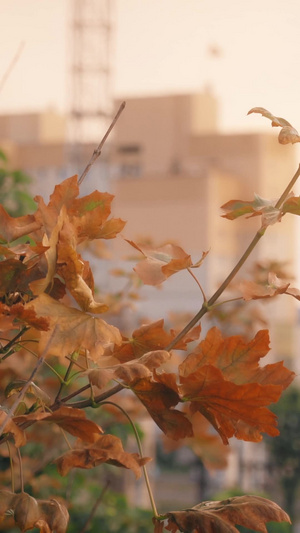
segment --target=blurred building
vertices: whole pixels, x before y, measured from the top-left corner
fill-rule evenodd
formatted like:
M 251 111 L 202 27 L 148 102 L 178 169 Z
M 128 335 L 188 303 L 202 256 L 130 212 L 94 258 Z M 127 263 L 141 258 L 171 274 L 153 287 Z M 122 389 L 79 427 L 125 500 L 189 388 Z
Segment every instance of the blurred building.
M 248 220 L 229 221 L 221 217 L 220 205 L 232 199 L 252 200 L 254 193 L 267 198 L 278 198 L 296 170 L 293 147 L 278 145 L 276 133 L 260 134 L 225 134 L 218 131 L 218 106 L 215 98 L 209 91 L 202 94 L 135 98 L 128 99 L 126 107 L 114 130 L 114 134 L 107 148 L 109 156 L 93 167 L 90 175 L 83 184 L 82 192 L 87 193 L 95 188 L 108 190 L 116 195 L 112 214 L 128 221 L 123 235 L 136 242 L 146 238 L 159 245 L 169 241 L 178 243 L 197 261 L 204 251 L 210 251 L 201 268 L 196 273 L 208 298 L 226 277 L 249 243 L 260 225 L 259 217 Z M 51 111 L 40 114 L 0 116 L 0 145 L 9 155 L 11 166 L 22 168 L 35 179 L 33 193 L 48 196 L 59 181 L 84 169 L 74 169 L 70 163 L 70 148 L 66 139 L 66 119 Z M 148 315 L 151 319 L 167 317 L 169 310 L 194 313 L 202 306 L 202 296 L 193 279 L 181 272 L 167 281 L 162 291 L 151 288 L 144 291 L 150 298 L 138 310 L 141 316 Z M 295 330 L 296 306 L 288 297 L 283 296 L 278 303 L 275 299 L 265 310 L 270 320 L 272 359 L 284 359 L 287 363 L 293 359 L 296 342 Z M 266 481 L 267 474 L 262 466 L 266 461 L 264 448 L 259 452 L 256 444 L 237 442 L 224 481 L 226 485 L 238 485 L 250 491 L 256 483 L 261 489 Z M 295 250 L 296 217 L 286 216 L 281 223 L 270 227 L 249 262 L 268 260 L 284 261 L 291 273 L 295 272 L 296 255 Z M 126 244 L 118 240 L 110 245 L 119 258 L 133 253 Z M 96 145 L 83 145 L 87 163 Z

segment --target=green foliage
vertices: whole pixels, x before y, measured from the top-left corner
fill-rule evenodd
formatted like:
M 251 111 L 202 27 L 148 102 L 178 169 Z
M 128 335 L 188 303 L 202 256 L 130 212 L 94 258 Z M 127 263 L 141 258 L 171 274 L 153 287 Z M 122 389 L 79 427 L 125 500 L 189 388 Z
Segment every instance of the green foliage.
M 29 186 L 32 180 L 27 174 L 20 170 L 10 170 L 7 157 L 1 149 L 0 152 L 0 204 L 4 206 L 7 212 L 12 216 L 20 216 L 32 212 L 35 208 L 35 203 L 28 192 Z
M 267 439 L 273 463 L 279 476 L 285 502 L 285 506 L 292 519 L 296 514 L 296 504 L 297 494 L 300 484 L 300 392 L 298 388 L 290 387 L 285 393 L 273 409 L 278 418 L 278 426 L 281 434 L 275 439 Z

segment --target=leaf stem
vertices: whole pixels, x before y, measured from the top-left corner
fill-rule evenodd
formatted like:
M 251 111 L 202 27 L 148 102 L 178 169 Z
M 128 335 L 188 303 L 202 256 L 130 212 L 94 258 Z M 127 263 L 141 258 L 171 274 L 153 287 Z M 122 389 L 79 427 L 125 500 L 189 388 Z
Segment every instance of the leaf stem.
M 90 513 L 83 527 L 80 532 L 81 533 L 85 533 L 90 525 L 98 507 L 102 501 L 106 492 L 107 492 L 110 483 L 108 479 L 105 485 L 102 489 L 92 508 Z
M 67 381 L 71 371 L 74 364 L 74 362 L 71 357 L 71 359 L 69 362 L 69 364 L 64 377 L 60 384 L 60 386 L 56 396 L 55 401 L 56 402 L 58 401 L 64 387 Z
M 5 354 L 9 351 L 20 337 L 27 331 L 31 328 L 28 328 L 30 327 L 24 326 L 13 339 L 10 340 L 5 346 L 0 349 L 0 354 Z M 3 360 L 5 356 L 5 355 L 4 356 L 1 360 Z
M 24 483 L 23 468 L 22 459 L 20 451 L 20 450 L 17 446 L 17 453 L 19 462 L 20 476 L 20 481 L 21 491 L 23 494 L 24 490 Z
M 143 452 L 140 438 L 135 425 L 129 414 L 119 405 L 113 402 L 109 401 L 104 401 L 100 403 L 100 406 L 105 405 L 111 405 L 119 409 L 124 415 L 128 420 L 134 432 L 139 451 L 141 458 L 143 457 Z M 159 516 L 157 510 L 153 494 L 151 487 L 149 478 L 147 470 L 144 464 L 142 467 L 146 485 L 150 501 L 154 516 L 157 517 Z
M 204 302 L 208 301 L 207 300 L 206 296 L 202 287 L 199 281 L 190 268 L 187 268 L 187 270 L 192 277 L 195 281 L 199 288 L 202 294 Z
M 11 447 L 9 441 L 6 442 L 6 443 L 8 450 L 10 462 L 11 478 L 11 482 L 12 492 L 15 492 L 15 487 L 14 470 L 14 466 L 13 462 L 12 455 Z

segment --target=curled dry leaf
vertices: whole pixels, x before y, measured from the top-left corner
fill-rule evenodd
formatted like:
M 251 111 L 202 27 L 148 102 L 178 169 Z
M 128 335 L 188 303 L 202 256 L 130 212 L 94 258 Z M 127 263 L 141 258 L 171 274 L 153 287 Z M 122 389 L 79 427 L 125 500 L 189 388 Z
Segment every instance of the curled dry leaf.
M 37 219 L 36 221 L 35 215 L 26 215 L 18 217 L 11 217 L 6 211 L 2 205 L 0 205 L 0 226 L 1 230 L 0 235 L 0 239 L 4 242 L 10 242 L 15 240 L 23 236 L 31 233 L 38 230 L 41 226 L 41 224 Z
M 69 520 L 69 514 L 65 506 L 53 499 L 49 500 L 37 500 L 28 494 L 24 492 L 17 494 L 7 491 L 0 491 L 0 521 L 4 518 L 5 514 L 8 510 L 12 510 L 14 514 L 14 518 L 16 525 L 24 532 L 38 527 L 41 533 L 66 533 Z
M 260 107 L 256 107 L 251 109 L 248 113 L 248 115 L 252 113 L 259 113 L 263 116 L 271 120 L 272 127 L 281 127 L 281 129 L 278 138 L 280 144 L 289 144 L 289 143 L 293 144 L 300 141 L 300 137 L 297 131 L 289 122 L 284 119 L 280 117 L 275 116 L 264 108 Z
M 286 522 L 291 523 L 289 516 L 275 503 L 263 497 L 249 496 L 234 497 L 221 501 L 207 501 L 193 507 L 193 508 L 175 512 L 170 512 L 165 515 L 168 520 L 167 530 L 173 533 L 180 531 L 187 533 L 227 533 L 238 533 L 237 525 L 263 533 L 268 533 L 265 524 L 271 521 L 278 522 Z
M 206 252 L 200 261 L 194 265 L 193 264 L 190 256 L 179 246 L 172 244 L 168 244 L 155 248 L 145 245 L 138 245 L 132 241 L 126 240 L 129 244 L 142 253 L 145 259 L 139 262 L 134 269 L 137 274 L 146 285 L 159 285 L 169 277 L 177 272 L 188 268 L 200 266 L 206 255 Z
M 142 466 L 151 460 L 151 458 L 145 457 L 141 457 L 136 453 L 128 453 L 124 451 L 122 441 L 117 437 L 113 435 L 101 435 L 92 446 L 85 446 L 71 450 L 60 457 L 54 462 L 56 462 L 59 473 L 64 476 L 73 468 L 91 469 L 103 463 L 106 463 L 132 470 L 138 479 L 141 475 L 141 466 Z
M 142 378 L 151 376 L 153 369 L 157 368 L 167 361 L 171 357 L 170 353 L 164 350 L 156 350 L 145 354 L 138 359 L 109 367 L 89 370 L 86 373 L 91 384 L 96 386 L 101 389 L 106 386 L 111 379 L 117 379 L 123 381 L 127 386 Z

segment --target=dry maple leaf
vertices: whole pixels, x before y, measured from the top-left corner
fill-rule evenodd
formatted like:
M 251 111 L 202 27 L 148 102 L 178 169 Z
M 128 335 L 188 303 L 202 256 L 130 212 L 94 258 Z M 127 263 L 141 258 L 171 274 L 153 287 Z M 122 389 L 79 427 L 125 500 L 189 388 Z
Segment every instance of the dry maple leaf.
M 145 457 L 141 457 L 136 453 L 128 453 L 124 451 L 122 441 L 117 437 L 113 435 L 103 435 L 98 437 L 94 444 L 89 446 L 83 446 L 69 451 L 57 459 L 56 462 L 59 473 L 64 476 L 73 468 L 91 469 L 101 464 L 106 463 L 132 470 L 137 478 L 141 477 L 141 466 L 142 466 L 151 460 L 151 458 Z
M 186 253 L 181 247 L 172 244 L 168 244 L 155 248 L 145 245 L 138 245 L 131 241 L 127 240 L 128 243 L 142 253 L 145 258 L 137 264 L 134 270 L 144 283 L 148 285 L 159 285 L 169 277 L 179 271 L 188 268 L 192 267 L 192 263 L 191 256 Z
M 225 380 L 221 371 L 211 365 L 205 365 L 187 377 L 181 377 L 181 392 L 184 400 L 191 402 L 190 407 L 192 413 L 198 411 L 206 417 L 220 435 L 224 443 L 228 445 L 228 439 L 234 436 L 239 439 L 258 442 L 262 439 L 261 431 L 273 436 L 279 435 L 276 416 L 265 407 L 278 400 L 282 391 L 282 387 L 275 385 L 262 385 L 254 383 L 239 385 Z
M 266 356 L 269 351 L 269 332 L 266 330 L 259 331 L 252 340 L 246 342 L 243 336 L 237 335 L 224 338 L 221 332 L 218 328 L 214 327 L 209 330 L 204 340 L 200 342 L 193 352 L 189 354 L 179 367 L 180 376 L 186 377 L 205 365 L 212 365 L 221 370 L 224 378 L 237 384 L 254 383 L 279 385 L 284 389 L 293 381 L 295 374 L 284 367 L 282 362 L 273 363 L 262 367 L 259 365 L 260 359 Z
M 159 320 L 142 326 L 133 332 L 131 338 L 123 337 L 123 342 L 119 347 L 115 347 L 113 351 L 108 353 L 108 355 L 112 355 L 122 363 L 140 358 L 144 354 L 148 352 L 163 349 L 169 345 L 176 336 L 176 332 L 172 330 L 168 333 L 164 328 L 164 319 Z M 176 345 L 176 349 L 184 350 L 187 348 L 187 344 L 199 338 L 201 330 L 201 326 L 196 326 Z
M 239 525 L 263 533 L 268 533 L 265 524 L 271 521 L 291 523 L 289 517 L 276 503 L 264 498 L 250 495 L 230 498 L 222 501 L 212 501 L 204 502 L 189 509 L 181 511 L 167 513 L 168 524 L 166 529 L 174 533 L 181 531 L 185 533 L 238 533 L 238 529 L 234 526 Z
M 25 310 L 33 309 L 38 317 L 46 317 L 50 324 L 50 328 L 48 332 L 42 332 L 40 343 L 40 350 L 43 351 L 51 337 L 51 343 L 48 349 L 52 355 L 61 356 L 65 356 L 72 353 L 80 348 L 88 350 L 90 358 L 97 360 L 103 353 L 105 346 L 112 344 L 121 344 L 121 336 L 119 330 L 115 327 L 106 323 L 104 320 L 58 302 L 46 294 L 42 294 L 25 306 Z
M 102 428 L 92 421 L 87 419 L 84 411 L 71 407 L 63 406 L 52 413 L 39 411 L 27 415 L 23 415 L 14 417 L 14 422 L 20 425 L 29 422 L 50 422 L 55 423 L 64 430 L 77 437 L 88 442 L 95 442 L 103 431 Z
M 35 215 L 26 215 L 18 217 L 11 217 L 6 211 L 2 205 L 0 205 L 0 239 L 5 242 L 10 242 L 15 240 L 23 236 L 31 233 L 38 230 L 41 226 L 40 222 L 36 220 Z

